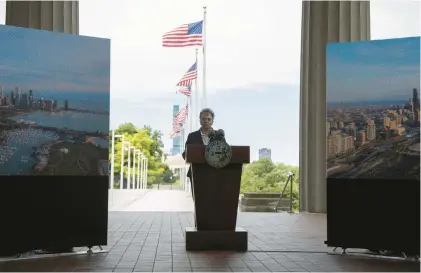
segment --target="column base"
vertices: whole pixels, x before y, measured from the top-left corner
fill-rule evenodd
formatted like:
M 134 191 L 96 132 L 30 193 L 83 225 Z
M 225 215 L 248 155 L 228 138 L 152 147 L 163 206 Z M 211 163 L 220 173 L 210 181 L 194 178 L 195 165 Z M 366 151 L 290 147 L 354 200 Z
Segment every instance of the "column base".
M 246 252 L 248 249 L 248 234 L 246 230 L 242 228 L 238 228 L 234 231 L 231 230 L 229 231 L 216 230 L 212 231 L 199 231 L 193 227 L 189 227 L 185 229 L 186 247 L 186 251 L 229 251 Z

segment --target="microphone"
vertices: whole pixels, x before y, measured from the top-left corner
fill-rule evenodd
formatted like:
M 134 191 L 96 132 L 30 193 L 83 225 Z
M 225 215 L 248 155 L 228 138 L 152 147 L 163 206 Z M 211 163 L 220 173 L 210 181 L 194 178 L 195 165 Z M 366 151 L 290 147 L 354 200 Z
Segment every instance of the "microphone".
M 211 128 L 208 133 L 208 137 L 211 139 L 215 138 L 216 136 L 216 132 L 214 131 L 215 130 Z
M 216 131 L 215 136 L 215 140 L 220 140 L 225 141 L 225 134 L 224 130 L 220 129 Z

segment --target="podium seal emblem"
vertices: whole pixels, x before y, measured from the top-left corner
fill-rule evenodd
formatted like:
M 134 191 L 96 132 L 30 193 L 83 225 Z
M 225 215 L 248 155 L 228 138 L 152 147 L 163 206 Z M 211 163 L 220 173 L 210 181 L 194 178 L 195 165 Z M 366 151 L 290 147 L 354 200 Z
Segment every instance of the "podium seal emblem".
M 214 140 L 209 142 L 205 149 L 205 159 L 207 163 L 211 166 L 215 168 L 223 168 L 227 166 L 230 162 L 232 157 L 232 151 L 230 146 L 224 139 L 222 140 Z

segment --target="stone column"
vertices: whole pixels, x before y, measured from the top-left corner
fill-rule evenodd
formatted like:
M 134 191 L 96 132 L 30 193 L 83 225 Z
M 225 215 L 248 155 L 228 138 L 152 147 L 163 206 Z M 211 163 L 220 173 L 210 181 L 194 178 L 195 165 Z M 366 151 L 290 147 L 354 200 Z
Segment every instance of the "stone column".
M 7 1 L 6 6 L 6 25 L 10 25 L 15 26 L 29 28 L 59 32 L 71 34 L 79 34 L 79 5 L 78 1 Z
M 326 213 L 326 47 L 327 43 L 370 40 L 370 7 L 368 1 L 303 1 L 302 12 L 302 30 L 300 96 L 300 211 L 319 213 Z

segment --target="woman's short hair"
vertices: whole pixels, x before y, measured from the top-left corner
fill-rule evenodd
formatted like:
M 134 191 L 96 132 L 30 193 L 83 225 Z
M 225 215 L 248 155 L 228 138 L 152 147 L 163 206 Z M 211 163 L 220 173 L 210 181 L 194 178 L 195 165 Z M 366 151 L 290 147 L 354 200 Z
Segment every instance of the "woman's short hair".
M 209 108 L 205 108 L 201 110 L 199 116 L 200 119 L 204 113 L 209 113 L 212 117 L 213 120 L 215 116 L 215 115 L 213 110 Z

